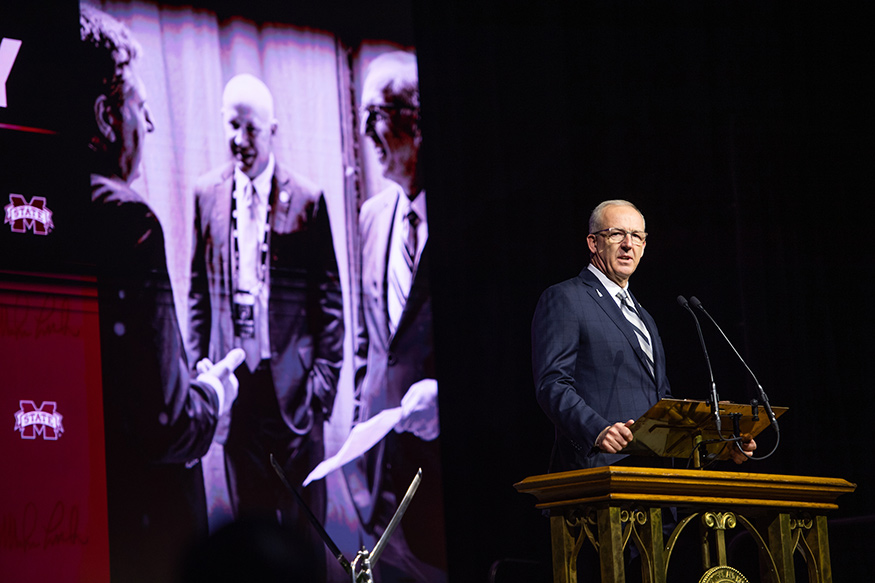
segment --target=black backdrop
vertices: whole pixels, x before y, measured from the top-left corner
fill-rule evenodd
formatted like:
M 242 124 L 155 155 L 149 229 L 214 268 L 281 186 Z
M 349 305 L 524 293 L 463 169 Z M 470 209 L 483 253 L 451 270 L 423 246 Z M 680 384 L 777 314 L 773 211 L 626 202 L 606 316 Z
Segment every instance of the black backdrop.
M 692 320 L 675 302 L 676 295 L 698 296 L 745 356 L 775 405 L 787 406 L 779 451 L 770 459 L 745 466 L 746 471 L 842 477 L 858 484 L 857 492 L 839 499 L 841 509 L 830 515 L 833 571 L 837 581 L 863 580 L 870 569 L 862 558 L 875 551 L 871 420 L 875 383 L 869 373 L 873 350 L 871 289 L 875 266 L 870 254 L 873 147 L 871 38 L 861 28 L 875 20 L 869 5 L 809 7 L 771 2 L 631 2 L 581 3 L 570 0 L 465 2 L 426 0 L 413 3 L 421 81 L 432 240 L 435 249 L 434 304 L 438 347 L 451 576 L 453 581 L 484 581 L 492 561 L 507 557 L 549 561 L 548 523 L 512 485 L 528 475 L 545 472 L 553 431 L 535 402 L 530 365 L 529 322 L 540 291 L 553 283 L 575 276 L 587 261 L 585 242 L 587 213 L 603 198 L 630 198 L 644 211 L 651 239 L 631 287 L 659 324 L 668 355 L 669 376 L 676 396 L 705 399 L 710 385 Z M 721 399 L 748 401 L 754 387 L 715 332 L 704 327 Z M 759 439 L 761 450 L 770 449 L 775 437 L 768 432 Z

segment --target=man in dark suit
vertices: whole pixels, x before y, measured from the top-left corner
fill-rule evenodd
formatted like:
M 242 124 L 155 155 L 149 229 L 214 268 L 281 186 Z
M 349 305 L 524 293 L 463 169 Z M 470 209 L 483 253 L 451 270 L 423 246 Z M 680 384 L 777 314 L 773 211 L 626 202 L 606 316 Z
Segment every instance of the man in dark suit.
M 376 538 L 382 534 L 419 467 L 423 468 L 423 481 L 401 524 L 377 564 L 378 581 L 441 581 L 446 579 L 438 440 L 439 422 L 432 331 L 431 298 L 428 277 L 428 224 L 420 160 L 419 93 L 415 55 L 395 51 L 380 56 L 370 64 L 363 87 L 362 108 L 363 133 L 374 143 L 385 177 L 396 183 L 364 203 L 360 215 L 361 251 L 361 293 L 356 345 L 356 422 L 365 421 L 390 408 L 401 407 L 401 420 L 393 431 L 364 456 L 344 469 L 365 535 Z
M 82 4 L 80 17 L 81 79 L 94 118 L 89 126 L 87 158 L 92 192 L 91 217 L 97 263 L 106 458 L 110 570 L 112 581 L 148 582 L 172 580 L 176 560 L 195 537 L 207 535 L 207 519 L 200 459 L 210 446 L 220 414 L 228 409 L 238 393 L 232 371 L 242 362 L 243 352 L 237 349 L 216 365 L 204 362 L 203 372 L 192 381 L 182 344 L 166 262 L 163 232 L 159 221 L 142 197 L 129 187 L 139 171 L 143 140 L 153 130 L 143 85 L 135 70 L 139 47 L 125 26 L 99 10 Z
M 538 402 L 556 427 L 556 436 L 550 469 L 556 471 L 609 465 L 625 457 L 619 453 L 632 439 L 630 424 L 660 399 L 671 395 L 665 368 L 664 350 L 654 321 L 629 293 L 628 282 L 644 253 L 646 242 L 645 219 L 632 204 L 625 201 L 605 201 L 592 212 L 587 242 L 590 252 L 590 264 L 575 278 L 550 287 L 542 294 L 535 312 L 532 328 L 533 364 Z M 617 295 L 626 292 L 628 300 L 621 302 Z M 631 313 L 626 303 L 631 304 L 638 315 Z
M 533 369 L 538 402 L 555 426 L 556 434 L 550 470 L 561 471 L 616 464 L 626 457 L 621 451 L 632 441 L 631 424 L 662 398 L 671 396 L 662 344 L 655 322 L 629 291 L 629 280 L 642 258 L 646 245 L 645 219 L 639 210 L 627 200 L 609 200 L 598 205 L 591 214 L 587 240 L 591 262 L 577 277 L 547 288 L 538 302 L 532 324 Z M 732 457 L 738 464 L 750 456 L 756 445 L 752 441 L 743 453 L 733 448 Z
M 632 203 L 622 200 L 608 200 L 599 204 L 590 216 L 587 240 L 591 262 L 577 277 L 552 286 L 543 293 L 537 305 L 532 324 L 532 358 L 537 400 L 555 426 L 555 439 L 549 471 L 562 471 L 620 464 L 639 465 L 670 465 L 671 460 L 628 457 L 622 451 L 632 440 L 631 424 L 657 402 L 671 395 L 662 343 L 654 320 L 630 293 L 629 280 L 643 256 L 647 239 L 644 217 Z M 598 559 L 587 544 L 583 552 L 589 556 L 579 565 L 584 579 L 598 580 Z M 750 456 L 757 445 L 752 441 L 744 446 L 745 451 L 731 450 L 732 459 L 739 464 Z M 675 511 L 671 509 L 671 516 L 663 520 L 664 529 L 670 534 L 676 520 Z M 636 581 L 641 569 L 627 567 L 627 573 Z M 628 549 L 630 562 L 636 560 L 638 549 Z M 688 562 L 694 576 L 699 577 L 693 562 Z M 685 572 L 683 581 L 692 575 Z
M 240 346 L 246 351 L 246 362 L 236 371 L 240 382 L 240 397 L 232 409 L 224 448 L 232 506 L 236 516 L 279 514 L 284 525 L 297 527 L 311 541 L 313 552 L 324 557 L 324 546 L 295 499 L 285 492 L 270 463 L 270 453 L 276 457 L 293 485 L 298 485 L 324 456 L 323 425 L 332 410 L 342 358 L 342 297 L 326 202 L 323 193 L 307 179 L 281 166 L 274 158 L 271 144 L 277 129 L 271 93 L 262 81 L 250 75 L 237 75 L 228 82 L 223 93 L 223 120 L 233 161 L 200 177 L 196 184 L 194 239 L 191 268 L 189 350 L 192 361 Z M 317 482 L 301 492 L 308 506 L 323 523 L 326 509 L 325 482 Z

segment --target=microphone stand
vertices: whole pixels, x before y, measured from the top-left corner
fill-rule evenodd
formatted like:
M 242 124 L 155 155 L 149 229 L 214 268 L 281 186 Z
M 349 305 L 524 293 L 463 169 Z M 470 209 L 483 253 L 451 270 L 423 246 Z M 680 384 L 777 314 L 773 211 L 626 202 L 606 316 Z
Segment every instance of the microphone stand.
M 339 563 L 349 576 L 351 583 L 374 583 L 372 568 L 378 560 L 400 522 L 419 486 L 422 479 L 422 470 L 419 468 L 402 500 L 385 530 L 370 553 L 365 546 L 358 552 L 354 560 L 350 563 L 344 556 L 333 540 L 296 490 L 290 484 L 282 468 L 276 460 L 273 454 L 270 454 L 270 461 L 275 471 L 286 489 L 291 492 L 307 513 L 308 518 Z
M 363 546 L 352 563 L 352 569 L 354 574 L 360 560 L 363 568 L 353 579 L 355 583 L 373 583 L 371 568 L 378 560 L 400 522 L 415 493 L 419 486 L 422 478 L 422 470 L 419 468 L 395 513 L 372 551 L 368 552 Z
M 295 498 L 305 511 L 307 517 L 327 546 L 340 565 L 348 574 L 352 575 L 353 571 L 352 567 L 318 519 L 313 513 L 296 489 L 291 486 L 282 468 L 277 461 L 274 455 L 270 453 L 270 462 L 285 488 L 292 493 Z
M 723 439 L 721 428 L 722 423 L 719 411 L 719 399 L 717 391 L 712 368 L 706 346 L 698 319 L 686 299 L 682 296 L 678 296 L 677 300 L 680 305 L 690 313 L 694 320 L 697 332 L 704 354 L 711 381 L 711 395 L 710 393 L 712 413 L 714 417 L 716 429 L 722 441 Z
M 772 455 L 777 449 L 780 442 L 780 431 L 776 416 L 772 410 L 768 397 L 755 375 L 746 362 L 721 328 L 696 297 L 692 296 L 689 301 L 693 306 L 704 313 L 709 319 L 720 333 L 749 374 L 753 380 L 758 390 L 760 398 L 759 404 L 755 399 L 751 404 L 756 412 L 756 405 L 761 404 L 764 408 L 770 423 L 776 434 L 776 442 L 774 448 L 766 455 L 759 457 L 751 457 L 751 459 L 760 460 L 765 459 Z

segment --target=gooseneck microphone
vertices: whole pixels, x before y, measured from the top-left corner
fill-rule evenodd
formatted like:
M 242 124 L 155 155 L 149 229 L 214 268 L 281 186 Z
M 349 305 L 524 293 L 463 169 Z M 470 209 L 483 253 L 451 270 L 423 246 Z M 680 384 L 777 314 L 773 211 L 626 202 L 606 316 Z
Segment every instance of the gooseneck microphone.
M 767 395 L 754 374 L 746 362 L 721 328 L 714 319 L 705 309 L 699 300 L 695 296 L 691 296 L 690 302 L 695 308 L 701 311 L 707 316 L 717 329 L 755 382 L 760 395 L 760 399 L 770 422 L 776 433 L 780 433 L 776 417 L 771 408 Z
M 719 411 L 719 398 L 717 392 L 712 368 L 699 321 L 692 309 L 691 309 L 687 300 L 682 296 L 678 296 L 677 301 L 679 305 L 688 311 L 693 317 L 698 335 L 704 354 L 711 381 L 711 406 L 715 421 L 715 424 L 718 435 L 721 435 L 721 419 Z

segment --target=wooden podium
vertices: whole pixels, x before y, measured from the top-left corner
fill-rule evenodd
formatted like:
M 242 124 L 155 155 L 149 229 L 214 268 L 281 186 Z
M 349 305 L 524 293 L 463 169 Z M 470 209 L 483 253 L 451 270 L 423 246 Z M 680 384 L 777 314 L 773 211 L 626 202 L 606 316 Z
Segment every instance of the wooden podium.
M 795 583 L 794 556 L 798 551 L 805 560 L 810 583 L 832 583 L 825 512 L 837 508 L 836 497 L 855 490 L 855 485 L 842 479 L 698 470 L 677 470 L 610 466 L 535 476 L 514 485 L 518 491 L 536 496 L 538 508 L 550 511 L 554 583 L 577 583 L 577 556 L 586 539 L 598 550 L 602 583 L 625 583 L 624 550 L 632 543 L 640 550 L 643 583 L 666 583 L 669 564 L 679 536 L 697 536 L 701 554 L 701 583 L 746 583 L 751 579 L 727 563 L 726 531 L 745 529 L 752 537 L 759 550 L 760 573 L 752 579 L 766 583 Z M 727 459 L 732 442 L 725 440 L 733 434 L 757 436 L 771 421 L 750 405 L 720 402 L 718 413 L 724 428 L 717 427 L 713 409 L 704 401 L 662 399 L 632 425 L 634 438 L 625 451 L 633 455 L 682 458 L 698 467 L 703 459 Z M 680 519 L 667 541 L 663 537 L 662 507 L 677 507 Z M 787 411 L 786 407 L 772 407 L 776 418 Z M 677 557 L 673 560 L 698 561 L 698 557 Z
M 586 539 L 597 549 L 600 558 L 602 583 L 621 583 L 625 581 L 623 551 L 633 540 L 642 556 L 642 578 L 645 583 L 664 583 L 670 560 L 699 560 L 671 555 L 680 534 L 699 536 L 702 550 L 702 583 L 761 581 L 765 583 L 795 583 L 794 554 L 800 552 L 806 563 L 810 582 L 831 583 L 832 579 L 825 512 L 837 508 L 836 500 L 841 494 L 853 492 L 856 486 L 845 479 L 695 470 L 674 470 L 609 466 L 598 468 L 533 476 L 514 485 L 518 491 L 535 495 L 538 508 L 550 511 L 554 583 L 577 583 L 577 555 Z M 727 563 L 726 542 L 727 531 L 743 529 L 749 531 L 759 550 L 760 574 L 743 574 Z M 679 508 L 679 521 L 668 541 L 663 540 L 661 507 Z

